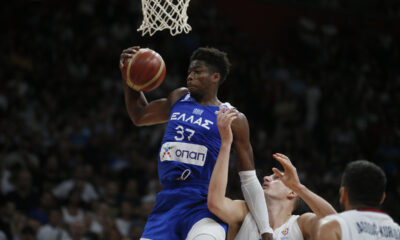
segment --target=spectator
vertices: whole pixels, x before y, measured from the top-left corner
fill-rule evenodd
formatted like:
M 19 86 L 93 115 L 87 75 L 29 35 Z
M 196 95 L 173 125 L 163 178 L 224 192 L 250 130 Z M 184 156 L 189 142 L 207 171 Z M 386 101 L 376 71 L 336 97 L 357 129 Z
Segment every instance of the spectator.
M 36 238 L 38 240 L 48 240 L 52 239 L 69 240 L 70 238 L 69 234 L 68 233 L 62 226 L 62 220 L 60 211 L 57 209 L 52 209 L 50 212 L 50 220 L 49 224 L 43 225 L 43 226 L 39 228 Z
M 72 240 L 87 240 L 86 235 L 87 231 L 85 223 L 82 221 L 76 221 L 72 223 L 71 224 L 69 228 L 70 235 Z
M 15 204 L 17 210 L 24 214 L 28 214 L 30 211 L 39 206 L 39 195 L 36 189 L 34 188 L 32 176 L 29 170 L 23 169 L 18 172 L 18 175 L 16 184 L 16 188 L 14 191 L 10 192 L 6 195 L 6 201 L 11 202 Z
M 110 212 L 112 217 L 116 217 L 118 215 L 119 207 L 119 186 L 118 182 L 113 180 L 110 180 L 105 183 L 104 191 L 101 197 L 101 201 L 106 203 L 109 207 Z
M 35 235 L 36 236 L 35 232 L 33 228 L 29 226 L 25 226 L 21 231 L 20 235 L 19 236 L 19 240 L 34 240 L 36 239 Z
M 49 216 L 51 209 L 52 209 L 56 207 L 56 203 L 53 195 L 49 192 L 43 192 L 40 198 L 40 203 L 38 207 L 31 210 L 28 215 L 29 218 L 36 219 L 40 221 L 40 224 L 44 225 L 48 223 L 49 221 Z
M 85 169 L 84 165 L 78 165 L 75 169 L 75 173 L 74 177 L 69 179 L 62 182 L 57 186 L 53 189 L 53 193 L 57 198 L 62 199 L 66 199 L 73 188 L 81 190 L 81 199 L 87 204 L 88 204 L 93 201 L 98 199 L 99 197 L 94 187 L 90 182 L 86 181 L 85 170 Z
M 133 224 L 133 210 L 130 202 L 126 201 L 124 201 L 121 203 L 121 207 L 119 213 L 120 216 L 116 218 L 115 223 L 116 226 L 119 231 L 120 234 L 124 237 L 129 237 L 129 233 L 131 228 Z
M 69 194 L 68 198 L 67 199 L 66 205 L 62 206 L 61 208 L 63 223 L 69 226 L 75 222 L 80 222 L 84 221 L 85 215 L 85 213 L 82 207 L 81 192 L 81 190 L 77 189 L 73 189 Z
M 109 208 L 107 204 L 103 202 L 97 202 L 94 206 L 94 210 L 95 210 L 94 214 L 91 219 L 90 230 L 92 232 L 100 236 L 104 235 L 108 225 L 111 225 L 113 222 L 109 212 Z

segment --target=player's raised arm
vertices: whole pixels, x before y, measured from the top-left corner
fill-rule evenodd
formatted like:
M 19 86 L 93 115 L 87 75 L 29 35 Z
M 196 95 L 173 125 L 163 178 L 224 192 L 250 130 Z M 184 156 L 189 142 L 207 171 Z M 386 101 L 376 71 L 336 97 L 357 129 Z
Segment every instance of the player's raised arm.
M 296 168 L 292 164 L 289 158 L 282 154 L 277 153 L 272 156 L 284 167 L 284 172 L 279 171 L 276 167 L 272 169 L 276 176 L 278 176 L 285 185 L 292 190 L 301 198 L 305 201 L 305 202 L 311 209 L 314 213 L 306 213 L 301 215 L 298 219 L 298 223 L 301 230 L 305 239 L 310 239 L 316 225 L 319 219 L 328 215 L 336 213 L 335 209 L 325 200 L 310 190 L 300 182 L 297 172 Z
M 171 92 L 167 98 L 158 99 L 153 101 L 149 103 L 146 98 L 143 92 L 138 92 L 129 87 L 124 79 L 123 81 L 125 100 L 125 102 L 128 113 L 133 123 L 137 126 L 142 126 L 158 124 L 167 122 L 169 117 L 169 112 L 173 104 L 188 91 L 186 88 L 180 88 L 175 90 Z M 123 70 L 125 62 L 132 58 L 135 53 L 141 48 L 136 46 L 124 50 L 120 56 L 120 61 L 119 65 L 122 75 L 124 70 Z
M 277 168 L 273 168 L 273 172 L 279 177 L 284 184 L 295 192 L 299 197 L 303 199 L 306 203 L 317 216 L 321 218 L 327 215 L 334 214 L 336 213 L 336 210 L 325 200 L 307 188 L 307 187 L 300 183 L 296 168 L 293 166 L 289 158 L 282 154 L 277 153 L 272 156 L 284 167 L 284 172 L 279 171 Z
M 239 174 L 241 181 L 241 185 L 243 194 L 250 211 L 252 214 L 263 239 L 272 239 L 272 235 L 273 231 L 269 223 L 268 211 L 264 194 L 260 183 L 256 175 L 256 172 L 254 167 L 253 152 L 250 140 L 249 127 L 247 119 L 243 113 L 239 113 L 238 118 L 232 123 L 232 127 L 234 139 L 234 145 L 238 162 L 237 162 Z
M 247 213 L 245 203 L 242 201 L 233 201 L 232 199 L 225 197 L 228 179 L 229 160 L 231 145 L 233 139 L 231 127 L 231 122 L 238 116 L 234 109 L 230 109 L 224 113 L 225 109 L 221 109 L 217 116 L 217 124 L 221 139 L 221 145 L 217 160 L 210 180 L 207 202 L 209 210 L 218 217 L 229 225 L 237 224 L 242 221 Z

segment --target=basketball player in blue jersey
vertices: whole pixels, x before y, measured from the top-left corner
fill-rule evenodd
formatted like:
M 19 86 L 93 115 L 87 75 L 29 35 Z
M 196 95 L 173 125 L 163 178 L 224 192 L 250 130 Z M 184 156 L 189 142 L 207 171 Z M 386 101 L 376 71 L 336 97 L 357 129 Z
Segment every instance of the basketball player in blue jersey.
M 163 240 L 168 239 L 209 240 L 225 239 L 227 225 L 210 212 L 207 206 L 207 198 L 209 181 L 218 155 L 221 141 L 216 122 L 217 113 L 222 105 L 231 109 L 229 103 L 222 103 L 217 96 L 219 86 L 226 78 L 229 72 L 229 61 L 225 53 L 213 48 L 200 48 L 193 52 L 188 69 L 187 82 L 187 87 L 173 90 L 168 97 L 148 102 L 143 93 L 134 91 L 124 83 L 125 102 L 130 118 L 136 126 L 146 126 L 168 122 L 167 126 L 161 145 L 158 162 L 158 173 L 163 189 L 157 196 L 155 206 L 147 221 L 141 239 Z M 255 174 L 252 148 L 250 142 L 248 122 L 244 114 L 238 112 L 238 117 L 232 124 L 232 128 L 234 139 L 233 143 L 238 160 L 237 164 L 243 193 L 256 222 L 263 239 L 272 239 L 272 230 L 269 225 L 268 214 L 262 188 Z M 120 67 L 138 51 L 139 47 L 132 47 L 123 51 L 120 58 Z

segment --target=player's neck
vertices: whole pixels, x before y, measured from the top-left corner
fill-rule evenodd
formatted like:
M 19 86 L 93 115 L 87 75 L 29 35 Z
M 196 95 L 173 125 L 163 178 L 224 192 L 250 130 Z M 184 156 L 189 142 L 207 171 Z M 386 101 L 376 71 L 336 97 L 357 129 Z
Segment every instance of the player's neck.
M 267 204 L 269 216 L 270 225 L 274 230 L 278 228 L 288 221 L 292 214 L 290 202 L 280 200 L 276 200 L 270 199 L 271 200 L 267 200 Z
M 199 96 L 193 95 L 192 98 L 198 103 L 204 106 L 211 105 L 219 106 L 221 103 L 217 97 L 217 95 L 211 94 L 206 94 L 208 95 Z
M 379 208 L 379 206 L 373 206 L 362 204 L 353 205 L 349 203 L 350 204 L 345 204 L 345 208 L 346 212 L 348 210 L 373 210 L 380 211 Z

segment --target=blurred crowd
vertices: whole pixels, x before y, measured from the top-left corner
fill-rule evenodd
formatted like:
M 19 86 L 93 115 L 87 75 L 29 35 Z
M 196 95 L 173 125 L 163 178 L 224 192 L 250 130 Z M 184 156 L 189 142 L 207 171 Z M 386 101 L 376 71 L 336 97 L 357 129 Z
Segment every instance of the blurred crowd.
M 163 56 L 167 67 L 167 76 L 163 86 L 147 95 L 150 100 L 166 96 L 172 89 L 184 85 L 190 53 L 199 46 L 213 46 L 227 52 L 232 63 L 232 71 L 219 93 L 221 101 L 228 101 L 246 115 L 249 121 L 258 177 L 271 173 L 271 167 L 276 166 L 271 153 L 279 152 L 289 155 L 297 168 L 302 182 L 330 202 L 339 210 L 338 200 L 341 172 L 350 160 L 367 159 L 376 163 L 384 169 L 388 178 L 387 197 L 383 207 L 396 221 L 400 222 L 400 176 L 399 171 L 400 149 L 400 95 L 399 36 L 389 32 L 383 33 L 368 27 L 357 29 L 344 26 L 321 25 L 308 18 L 299 18 L 286 49 L 278 52 L 253 43 L 245 32 L 240 31 L 225 18 L 222 10 L 215 7 L 211 1 L 192 1 L 189 11 L 189 22 L 194 29 L 190 34 L 170 37 L 168 32 L 159 32 L 153 37 L 141 37 L 136 31 L 142 19 L 140 2 L 124 0 L 24 1 L 3 1 L 0 8 L 2 29 L 0 90 L 0 239 L 39 239 L 139 239 L 147 217 L 153 206 L 156 194 L 161 188 L 157 178 L 157 154 L 165 125 L 138 128 L 132 124 L 125 109 L 120 73 L 118 67 L 119 55 L 124 48 L 135 45 L 152 48 Z M 230 175 L 229 195 L 240 198 L 241 193 L 233 154 Z
M 349 1 L 345 0 L 258 0 L 260 1 L 269 2 L 297 4 L 298 5 L 310 8 L 320 8 L 327 9 L 335 11 L 358 13 L 362 13 L 368 15 L 379 15 L 388 17 L 393 18 L 400 16 L 400 2 L 396 0 L 353 0 Z

